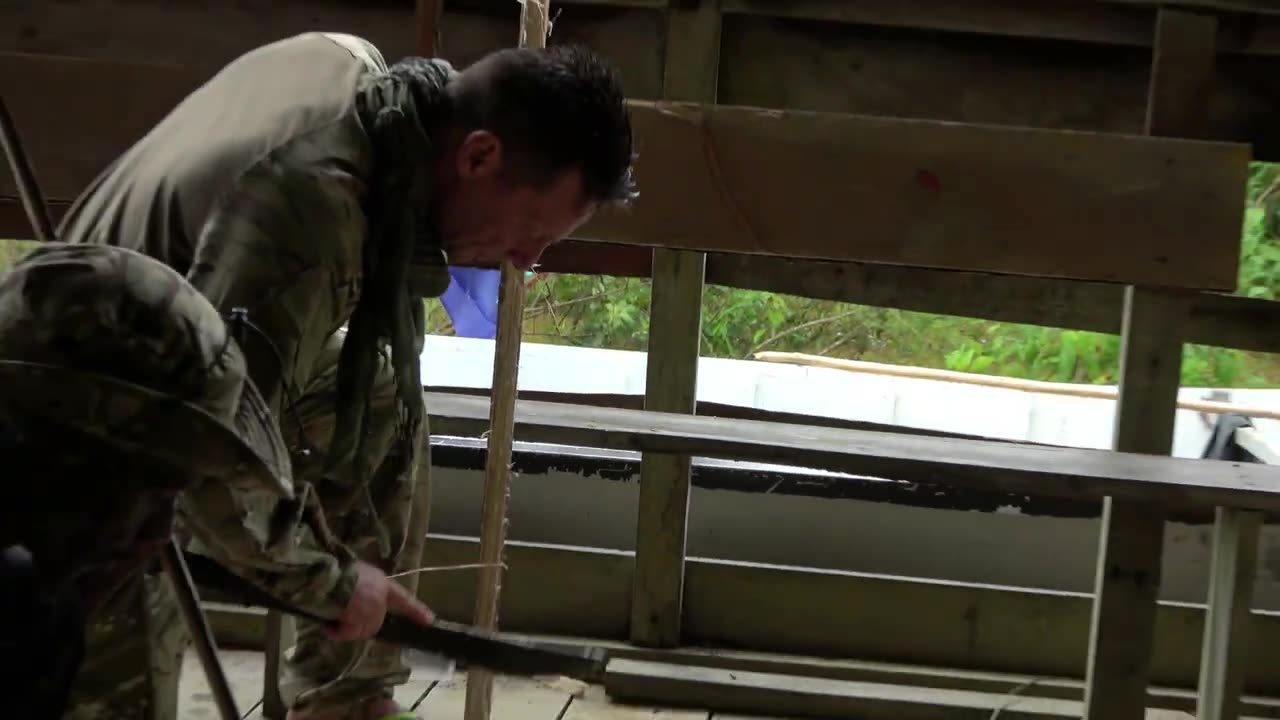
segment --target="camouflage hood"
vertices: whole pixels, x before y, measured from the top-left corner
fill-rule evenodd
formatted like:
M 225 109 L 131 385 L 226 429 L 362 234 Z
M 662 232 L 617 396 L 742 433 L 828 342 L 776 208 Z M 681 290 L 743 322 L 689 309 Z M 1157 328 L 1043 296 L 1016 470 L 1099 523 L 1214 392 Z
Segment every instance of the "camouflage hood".
M 293 488 L 286 446 L 258 391 L 247 378 L 245 359 L 213 306 L 175 271 L 143 254 L 113 246 L 47 243 L 21 259 L 0 281 L 0 407 L 21 429 L 25 417 L 36 423 L 90 436 L 113 448 L 150 457 L 174 468 L 188 483 L 205 478 L 223 478 L 290 496 Z

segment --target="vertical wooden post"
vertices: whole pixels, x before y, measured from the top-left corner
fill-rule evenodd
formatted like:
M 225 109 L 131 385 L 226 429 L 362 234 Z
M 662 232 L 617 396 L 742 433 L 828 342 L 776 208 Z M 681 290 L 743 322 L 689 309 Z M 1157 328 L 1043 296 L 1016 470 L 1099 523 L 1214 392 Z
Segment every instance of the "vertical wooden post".
M 646 453 L 642 456 L 637 531 L 636 564 L 632 597 L 631 641 L 642 646 L 671 647 L 680 642 L 683 580 L 690 488 L 690 456 Z M 653 263 L 645 403 L 646 409 L 694 414 L 696 407 L 697 367 L 700 354 L 702 301 L 705 271 L 705 253 L 658 248 L 653 251 Z M 668 7 L 663 96 L 667 99 L 714 103 L 717 95 L 721 16 L 719 0 L 699 0 Z
M 1165 509 L 1155 502 L 1134 502 L 1106 498 L 1096 578 L 1085 693 L 1085 717 L 1089 720 L 1140 720 L 1144 717 L 1162 558 Z M 1188 295 L 1133 287 L 1126 288 L 1123 319 L 1120 385 L 1113 441 L 1114 450 L 1165 455 L 1171 454 L 1185 324 L 1189 307 Z M 1146 128 L 1151 135 L 1196 134 L 1213 71 L 1217 23 L 1214 18 L 1161 8 L 1158 14 Z
M 520 353 L 525 290 L 524 273 L 508 263 L 502 263 L 490 413 L 490 430 L 487 442 L 486 477 L 483 495 L 480 560 L 484 565 L 478 575 L 474 624 L 479 629 L 497 631 L 501 589 L 501 565 L 506 535 L 512 447 L 514 437 L 514 411 L 518 387 L 518 362 Z M 522 5 L 519 45 L 538 48 L 545 47 L 550 21 L 550 0 L 525 0 Z M 464 720 L 488 720 L 491 708 L 493 681 L 492 673 L 480 668 L 468 668 Z
M 1218 507 L 1216 511 L 1210 571 L 1210 579 L 1200 667 L 1196 719 L 1201 720 L 1235 720 L 1241 716 L 1241 697 L 1244 691 L 1244 660 L 1245 644 L 1248 640 L 1246 628 L 1250 614 L 1257 560 L 1257 547 L 1262 517 L 1260 512 Z

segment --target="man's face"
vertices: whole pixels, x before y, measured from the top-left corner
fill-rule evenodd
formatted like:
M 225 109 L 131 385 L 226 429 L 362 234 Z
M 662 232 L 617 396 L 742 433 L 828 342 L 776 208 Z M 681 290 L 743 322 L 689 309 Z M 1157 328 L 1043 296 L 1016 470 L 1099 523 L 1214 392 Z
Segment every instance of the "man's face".
M 512 183 L 507 175 L 502 143 L 496 136 L 486 131 L 474 131 L 464 137 L 445 172 L 447 180 L 443 185 L 440 212 L 442 237 L 450 265 L 498 265 L 507 260 L 519 270 L 529 270 L 549 246 L 572 233 L 590 218 L 596 208 L 584 200 L 580 173 L 576 170 L 564 172 L 543 187 Z

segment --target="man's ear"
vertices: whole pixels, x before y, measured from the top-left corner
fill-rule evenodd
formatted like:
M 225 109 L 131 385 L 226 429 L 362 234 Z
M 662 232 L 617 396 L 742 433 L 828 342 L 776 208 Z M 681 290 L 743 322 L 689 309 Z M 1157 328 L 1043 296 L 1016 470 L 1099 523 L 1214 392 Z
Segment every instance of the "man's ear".
M 502 168 L 503 160 L 503 148 L 500 139 L 494 134 L 486 130 L 476 130 L 469 133 L 463 138 L 458 151 L 456 172 L 461 179 L 475 179 L 496 177 Z

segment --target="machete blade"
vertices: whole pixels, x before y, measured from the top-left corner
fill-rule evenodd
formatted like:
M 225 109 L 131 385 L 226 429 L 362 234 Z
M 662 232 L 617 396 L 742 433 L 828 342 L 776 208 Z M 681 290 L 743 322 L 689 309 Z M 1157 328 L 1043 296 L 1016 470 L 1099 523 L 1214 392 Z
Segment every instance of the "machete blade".
M 376 636 L 379 640 L 429 653 L 447 656 L 467 665 L 481 667 L 499 674 L 522 676 L 559 675 L 590 683 L 602 683 L 609 653 L 604 648 L 587 646 L 576 648 L 539 646 L 536 642 L 497 638 L 469 626 L 439 619 L 431 626 L 421 626 L 401 616 L 388 615 Z M 208 557 L 184 551 L 184 558 L 194 582 L 198 585 L 225 593 L 243 604 L 264 607 L 316 622 L 324 620 L 304 611 L 289 606 L 240 578 Z

